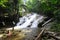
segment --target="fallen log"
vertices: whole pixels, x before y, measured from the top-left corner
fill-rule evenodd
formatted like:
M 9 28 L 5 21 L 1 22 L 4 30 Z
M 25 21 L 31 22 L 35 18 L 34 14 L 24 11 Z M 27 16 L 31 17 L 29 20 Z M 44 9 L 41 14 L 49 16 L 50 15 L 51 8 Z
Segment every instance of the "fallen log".
M 36 40 L 38 40 L 40 37 L 40 40 L 43 33 L 45 30 L 45 28 L 42 29 L 42 30 L 35 39 Z
M 54 35 L 48 34 L 48 36 L 57 40 L 60 40 L 60 37 Z
M 53 18 L 50 19 L 43 24 L 41 25 L 44 26 L 49 23 L 49 22 L 53 20 Z
M 56 33 L 48 31 L 44 33 L 46 34 L 44 35 L 48 35 L 48 36 L 53 38 L 57 40 L 60 40 L 60 37 L 59 36 L 55 36 L 56 34 Z

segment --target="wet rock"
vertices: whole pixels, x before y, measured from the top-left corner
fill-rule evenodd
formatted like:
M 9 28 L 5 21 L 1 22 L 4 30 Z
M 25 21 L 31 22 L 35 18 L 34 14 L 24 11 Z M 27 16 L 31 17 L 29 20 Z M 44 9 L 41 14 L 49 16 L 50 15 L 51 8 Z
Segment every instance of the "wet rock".
M 19 30 L 20 33 L 22 30 Z
M 42 22 L 38 24 L 38 27 L 42 27 L 42 24 L 45 22 Z
M 31 25 L 30 25 L 26 27 L 31 27 Z
M 38 36 L 33 36 L 36 37 Z

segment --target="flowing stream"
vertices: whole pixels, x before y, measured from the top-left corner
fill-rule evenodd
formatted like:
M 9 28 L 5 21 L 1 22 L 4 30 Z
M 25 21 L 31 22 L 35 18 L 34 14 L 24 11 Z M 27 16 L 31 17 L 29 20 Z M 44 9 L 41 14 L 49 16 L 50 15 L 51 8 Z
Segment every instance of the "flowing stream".
M 14 28 L 15 29 L 28 28 L 28 27 L 31 28 L 37 28 L 37 27 L 40 22 L 42 22 L 44 17 L 40 15 L 36 14 L 26 14 L 28 15 L 21 17 L 23 18 L 19 18 L 19 21 Z
M 32 13 L 34 14 L 27 14 L 27 15 L 20 18 L 19 17 L 19 21 L 14 28 L 14 30 L 21 30 L 22 34 L 23 32 L 25 36 L 26 35 L 24 40 L 34 40 L 41 30 L 40 29 L 38 26 L 38 24 L 42 22 L 43 20 L 44 22 L 44 16 L 36 14 L 37 13 Z M 9 28 L 7 30 L 11 29 L 13 28 Z
M 14 28 L 15 29 L 17 30 L 25 28 L 37 28 L 39 23 L 40 23 L 44 20 L 44 16 L 39 15 L 35 13 L 31 14 L 27 14 L 27 15 L 20 18 L 19 17 L 19 21 Z M 13 28 L 8 28 L 11 29 Z

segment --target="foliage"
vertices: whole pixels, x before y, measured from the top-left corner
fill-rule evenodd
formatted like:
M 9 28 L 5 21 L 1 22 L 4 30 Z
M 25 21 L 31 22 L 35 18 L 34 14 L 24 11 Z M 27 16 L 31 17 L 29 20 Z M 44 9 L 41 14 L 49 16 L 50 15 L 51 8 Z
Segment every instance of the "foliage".
M 13 4 L 8 0 L 0 0 L 0 8 L 2 9 L 0 9 L 2 12 L 3 13 L 4 12 L 5 13 L 4 11 L 8 12 L 7 13 L 12 12 L 13 6 Z
M 27 7 L 30 12 L 39 12 L 39 8 L 40 2 L 37 0 L 29 0 L 26 4 Z
M 0 0 L 0 9 L 1 7 L 0 11 L 1 9 L 3 14 L 3 12 L 6 13 L 3 11 L 7 11 L 7 14 L 8 12 L 11 16 L 12 14 L 10 13 L 14 13 L 16 9 L 16 5 L 15 7 L 16 3 L 15 5 L 15 0 Z
M 59 22 L 60 22 L 60 9 L 59 9 L 55 11 L 54 14 L 55 19 Z
M 60 5 L 59 7 L 60 3 L 59 0 L 44 0 L 46 1 L 42 0 L 41 0 L 41 4 L 40 8 L 42 9 L 43 13 L 49 17 L 54 17 L 56 20 L 51 28 L 51 30 L 58 32 L 60 32 L 60 20 L 59 22 L 60 18 Z
M 13 20 L 16 24 L 17 23 L 19 15 L 17 14 L 18 10 L 18 6 L 17 3 L 18 5 L 18 0 L 0 0 L 0 26 L 6 26 L 2 24 L 2 22 L 6 22 L 4 23 L 7 25 L 13 26 L 13 22 L 12 24 Z M 14 23 L 14 25 L 15 25 L 15 24 Z
M 55 23 L 55 21 L 51 28 L 51 31 L 58 32 L 60 32 L 60 23 Z
M 59 0 L 29 0 L 26 4 L 27 7 L 30 12 L 35 12 L 42 13 L 50 17 L 54 17 L 55 13 L 56 15 L 55 11 L 60 10 L 58 9 L 60 4 Z
M 41 14 L 41 13 L 51 18 L 51 17 L 55 18 L 56 22 L 54 22 L 54 26 L 53 24 L 52 29 L 55 31 L 60 31 L 60 0 L 29 0 L 26 4 L 27 7 L 30 12 L 36 12 Z
M 42 2 L 44 1 L 41 1 L 41 8 L 44 14 L 45 13 L 48 17 L 49 15 L 52 16 L 49 14 L 52 14 L 53 18 L 56 13 L 55 11 L 59 10 L 58 7 L 59 4 L 60 6 L 59 0 L 45 0 L 47 1 Z M 58 14 L 58 13 L 57 12 L 57 14 Z
M 7 6 L 3 3 L 5 3 L 9 1 L 7 0 L 0 0 L 0 6 L 5 7 Z

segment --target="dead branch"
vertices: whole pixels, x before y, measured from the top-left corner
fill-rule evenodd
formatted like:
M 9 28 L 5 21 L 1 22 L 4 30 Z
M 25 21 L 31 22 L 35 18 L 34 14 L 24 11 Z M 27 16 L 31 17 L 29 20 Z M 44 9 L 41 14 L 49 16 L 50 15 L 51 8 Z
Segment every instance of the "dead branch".
M 39 40 L 37 39 L 41 38 L 42 35 L 45 30 L 45 28 L 42 29 L 42 30 L 38 35 L 35 40 Z
M 56 33 L 48 31 L 44 33 L 46 34 L 44 35 L 47 35 L 57 40 L 60 40 L 60 37 L 56 36 L 55 37 Z
M 48 23 L 54 19 L 52 18 L 50 19 L 43 24 L 41 25 L 44 26 Z

